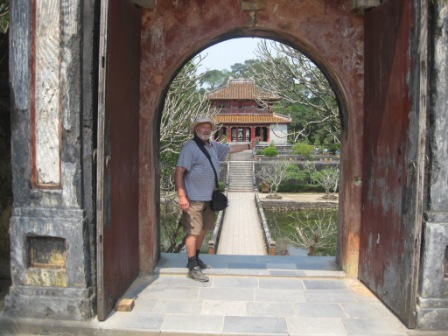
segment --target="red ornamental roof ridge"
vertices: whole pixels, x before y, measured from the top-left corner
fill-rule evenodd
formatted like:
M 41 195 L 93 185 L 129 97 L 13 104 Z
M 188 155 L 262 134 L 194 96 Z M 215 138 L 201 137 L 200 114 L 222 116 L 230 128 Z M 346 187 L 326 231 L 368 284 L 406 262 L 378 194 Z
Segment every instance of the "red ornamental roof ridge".
M 287 124 L 291 123 L 291 118 L 282 115 L 276 114 L 243 114 L 239 115 L 229 114 L 219 114 L 213 117 L 213 121 L 218 124 Z
M 262 99 L 267 100 L 278 100 L 280 97 L 274 94 L 268 92 L 255 85 L 252 80 L 242 79 L 231 79 L 226 86 L 215 90 L 207 94 L 207 98 L 211 100 L 215 100 L 220 99 L 229 100 L 233 99 L 246 100 Z

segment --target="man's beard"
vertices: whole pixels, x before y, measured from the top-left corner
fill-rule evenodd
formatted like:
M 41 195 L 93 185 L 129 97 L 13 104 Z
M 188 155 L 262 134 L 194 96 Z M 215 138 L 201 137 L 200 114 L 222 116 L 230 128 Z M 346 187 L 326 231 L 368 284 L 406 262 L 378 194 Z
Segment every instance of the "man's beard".
M 197 133 L 197 137 L 201 140 L 204 141 L 208 141 L 210 138 L 210 134 L 203 134 Z

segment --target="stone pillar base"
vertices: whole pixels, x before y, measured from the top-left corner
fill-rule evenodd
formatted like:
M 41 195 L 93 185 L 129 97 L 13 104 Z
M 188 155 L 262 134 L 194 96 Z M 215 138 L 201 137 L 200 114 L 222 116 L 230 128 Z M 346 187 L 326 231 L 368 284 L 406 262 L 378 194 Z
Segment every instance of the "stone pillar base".
M 74 320 L 78 321 L 91 319 L 95 315 L 96 307 L 96 294 L 93 288 L 94 278 L 92 271 L 93 262 L 92 257 L 93 245 L 92 230 L 88 227 L 83 210 L 52 207 L 19 207 L 14 209 L 10 224 L 11 244 L 11 270 L 12 284 L 9 293 L 5 299 L 5 316 Z M 52 196 L 58 196 L 57 192 L 53 192 Z
M 423 248 L 421 268 L 421 277 L 417 307 L 417 328 L 425 330 L 448 330 L 448 265 L 447 261 L 448 239 L 448 212 L 426 212 L 425 216 L 427 220 L 424 224 L 423 237 Z
M 424 299 L 419 297 L 419 301 L 417 307 L 417 328 L 423 330 L 448 330 L 448 299 L 443 300 L 437 299 Z
M 70 288 L 62 288 L 48 287 L 34 288 L 19 286 L 17 287 L 11 287 L 9 294 L 5 297 L 5 307 L 4 316 L 11 317 L 27 317 L 51 319 L 58 319 L 78 321 L 84 321 L 92 319 L 95 315 L 96 296 L 92 294 L 91 290 Z

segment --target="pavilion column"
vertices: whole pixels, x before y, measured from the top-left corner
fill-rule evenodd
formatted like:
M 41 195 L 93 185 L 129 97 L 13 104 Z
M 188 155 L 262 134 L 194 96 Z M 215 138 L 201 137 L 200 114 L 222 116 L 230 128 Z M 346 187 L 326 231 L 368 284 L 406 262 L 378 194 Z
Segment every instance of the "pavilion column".
M 227 127 L 227 142 L 230 143 L 231 141 L 231 129 L 232 131 L 231 127 Z

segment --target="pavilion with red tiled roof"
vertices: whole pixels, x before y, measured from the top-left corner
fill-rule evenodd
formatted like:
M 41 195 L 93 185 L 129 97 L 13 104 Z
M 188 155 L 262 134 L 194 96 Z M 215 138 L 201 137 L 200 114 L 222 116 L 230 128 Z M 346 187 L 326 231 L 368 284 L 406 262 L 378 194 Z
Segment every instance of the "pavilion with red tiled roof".
M 214 137 L 217 139 L 227 139 L 227 142 L 250 142 L 254 137 L 259 137 L 261 142 L 271 143 L 272 142 L 277 145 L 287 145 L 287 128 L 291 121 L 289 117 L 273 112 L 271 107 L 275 102 L 279 100 L 278 96 L 263 90 L 255 85 L 252 80 L 240 79 L 231 79 L 226 86 L 211 92 L 207 95 L 211 105 L 220 111 L 214 118 L 214 122 L 222 126 Z

